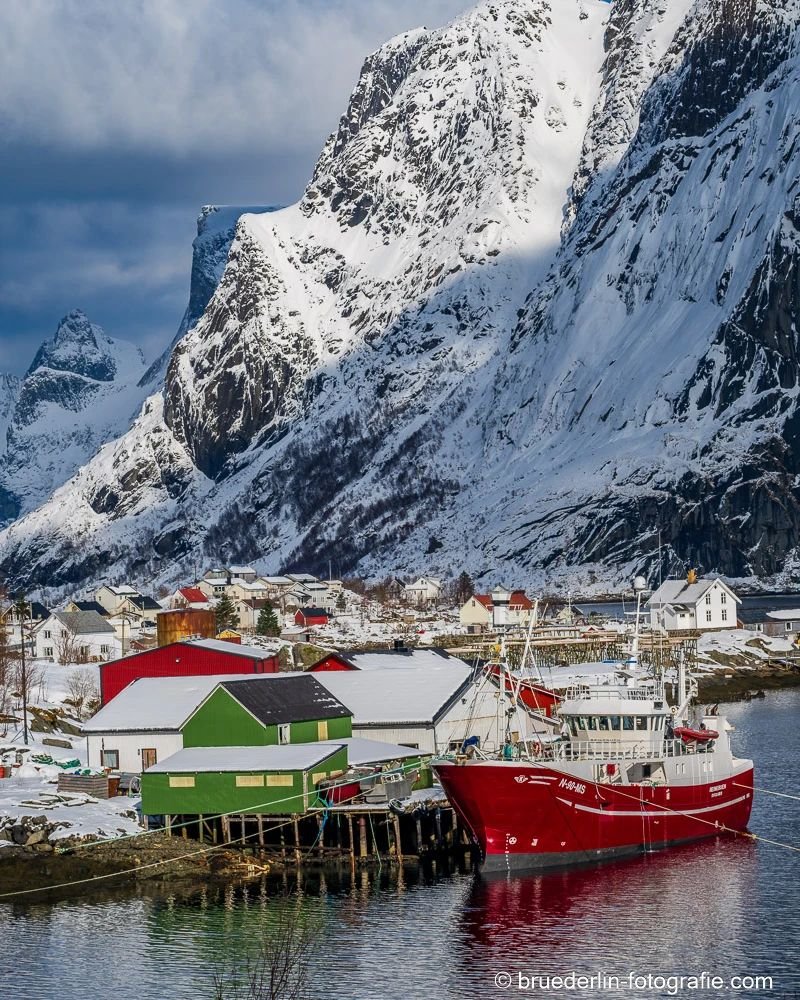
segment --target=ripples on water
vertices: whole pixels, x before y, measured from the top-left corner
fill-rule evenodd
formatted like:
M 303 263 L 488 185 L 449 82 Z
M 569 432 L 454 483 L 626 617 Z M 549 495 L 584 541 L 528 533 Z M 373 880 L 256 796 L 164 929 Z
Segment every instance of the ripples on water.
M 259 939 L 282 907 L 297 907 L 320 927 L 319 945 L 313 962 L 311 996 L 346 1000 L 544 996 L 543 991 L 495 990 L 494 974 L 560 975 L 697 974 L 775 976 L 776 992 L 738 996 L 796 995 L 800 934 L 800 855 L 751 841 L 720 839 L 606 866 L 545 875 L 486 879 L 464 872 L 421 873 L 409 869 L 401 879 L 388 873 L 294 874 L 257 885 L 171 896 L 143 887 L 79 900 L 0 907 L 0 996 L 16 1000 L 95 1000 L 155 1000 L 210 997 L 214 972 L 234 965 Z M 758 785 L 799 794 L 800 776 L 796 763 L 800 691 L 772 694 L 764 701 L 728 707 L 737 752 L 755 757 Z M 757 795 L 750 829 L 772 839 L 800 843 L 800 802 Z M 615 997 L 664 995 L 613 989 L 573 995 Z

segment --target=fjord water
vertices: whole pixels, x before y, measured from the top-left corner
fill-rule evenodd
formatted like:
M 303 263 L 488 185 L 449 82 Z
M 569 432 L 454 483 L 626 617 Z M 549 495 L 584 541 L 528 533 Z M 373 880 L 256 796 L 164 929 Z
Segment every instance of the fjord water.
M 773 976 L 773 990 L 679 991 L 678 996 L 797 996 L 800 941 L 800 853 L 743 839 L 720 839 L 606 866 L 530 877 L 482 878 L 465 872 L 407 873 L 309 873 L 244 887 L 170 894 L 169 890 L 133 888 L 57 902 L 33 902 L 0 907 L 0 995 L 21 1000 L 95 1000 L 156 1000 L 211 997 L 214 973 L 240 962 L 282 908 L 297 908 L 318 927 L 309 996 L 346 1000 L 544 996 L 652 997 L 670 994 L 661 987 L 554 991 L 518 989 L 528 976 L 581 974 L 598 976 L 665 975 Z M 736 728 L 733 738 L 737 754 L 755 759 L 757 786 L 800 795 L 800 770 L 797 766 L 800 691 L 782 691 L 758 701 L 722 707 Z M 769 839 L 800 845 L 800 802 L 756 793 L 751 830 Z M 507 972 L 512 978 L 511 988 L 498 989 L 494 977 Z

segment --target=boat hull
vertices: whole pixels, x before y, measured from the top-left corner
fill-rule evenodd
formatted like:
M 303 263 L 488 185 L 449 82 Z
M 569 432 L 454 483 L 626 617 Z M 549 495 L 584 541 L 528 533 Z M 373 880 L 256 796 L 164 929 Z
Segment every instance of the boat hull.
M 433 764 L 449 800 L 472 831 L 481 849 L 485 871 L 509 871 L 553 868 L 616 859 L 747 828 L 752 804 L 753 769 L 749 761 L 729 774 L 704 783 L 660 785 L 619 785 L 599 783 L 543 765 L 493 761 L 471 761 L 461 764 L 441 761 Z

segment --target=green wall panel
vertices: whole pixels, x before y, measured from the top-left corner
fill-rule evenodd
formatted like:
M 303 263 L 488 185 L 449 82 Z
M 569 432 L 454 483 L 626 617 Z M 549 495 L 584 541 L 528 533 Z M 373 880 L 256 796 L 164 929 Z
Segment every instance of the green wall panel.
M 256 772 L 244 770 L 238 774 L 264 774 L 265 786 L 251 787 L 237 787 L 236 782 L 237 773 L 231 772 L 201 772 L 194 775 L 196 785 L 192 788 L 172 788 L 169 783 L 170 775 L 166 773 L 143 774 L 141 788 L 143 813 L 147 815 L 208 815 L 233 812 L 287 814 L 305 812 L 304 777 L 308 788 L 308 804 L 313 805 L 316 797 L 312 781 L 313 774 L 330 774 L 347 768 L 346 748 L 338 751 L 307 772 L 295 771 Z M 268 774 L 292 775 L 292 786 L 268 786 L 265 781 Z

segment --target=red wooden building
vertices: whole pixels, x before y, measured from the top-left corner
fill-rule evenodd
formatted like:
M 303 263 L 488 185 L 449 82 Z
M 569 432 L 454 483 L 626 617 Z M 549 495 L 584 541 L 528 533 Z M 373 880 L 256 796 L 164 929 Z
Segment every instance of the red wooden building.
M 195 639 L 176 642 L 111 661 L 100 666 L 100 679 L 101 701 L 104 706 L 132 681 L 144 677 L 202 676 L 221 674 L 273 673 L 279 670 L 278 656 L 259 648 L 213 639 Z
M 306 627 L 317 625 L 327 625 L 329 621 L 329 616 L 323 609 L 315 607 L 299 608 L 295 615 L 295 624 Z
M 358 670 L 359 669 L 346 655 L 336 652 L 332 652 L 327 654 L 307 669 L 311 672 L 330 672 Z

